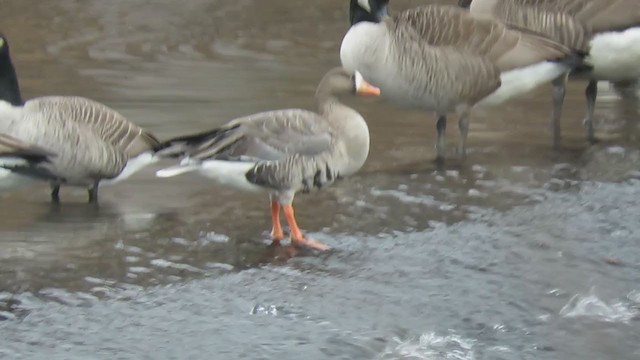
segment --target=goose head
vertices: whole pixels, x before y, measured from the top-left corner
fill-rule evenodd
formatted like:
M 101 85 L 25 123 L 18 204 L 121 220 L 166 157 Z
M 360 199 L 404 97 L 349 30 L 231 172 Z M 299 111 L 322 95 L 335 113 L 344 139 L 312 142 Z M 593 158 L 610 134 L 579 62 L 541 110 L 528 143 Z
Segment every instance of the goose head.
M 472 0 L 459 0 L 457 5 L 463 8 L 470 8 L 470 6 L 472 2 Z
M 383 17 L 388 15 L 388 6 L 389 0 L 350 0 L 350 24 L 353 25 L 359 22 L 365 21 L 372 22 L 379 22 Z
M 9 70 L 13 68 L 9 52 L 9 45 L 4 35 L 0 32 L 0 77 L 6 76 Z
M 16 72 L 10 56 L 9 44 L 4 34 L 0 33 L 0 99 L 9 102 L 14 105 L 22 105 L 22 99 L 20 93 Z
M 13 70 L 13 66 L 11 60 L 9 48 L 9 44 L 4 34 L 0 33 L 0 76 L 5 76 L 6 74 L 12 72 L 8 70 Z
M 351 94 L 361 96 L 376 96 L 380 95 L 380 89 L 377 88 L 366 82 L 358 72 L 352 73 L 341 67 L 337 67 L 330 70 L 324 75 L 317 88 L 316 93 L 316 97 L 322 99 L 331 96 L 335 96 Z

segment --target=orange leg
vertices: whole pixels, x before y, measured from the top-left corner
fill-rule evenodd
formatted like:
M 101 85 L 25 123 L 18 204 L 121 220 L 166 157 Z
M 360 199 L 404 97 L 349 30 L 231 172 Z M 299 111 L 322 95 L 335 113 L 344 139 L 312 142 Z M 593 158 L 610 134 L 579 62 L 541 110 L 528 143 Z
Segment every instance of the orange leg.
M 282 229 L 280 221 L 280 204 L 276 201 L 271 201 L 271 206 L 272 224 L 273 224 L 271 233 L 272 239 L 274 243 L 279 243 L 284 237 L 283 229 Z
M 294 245 L 301 246 L 305 246 L 313 249 L 322 250 L 327 250 L 331 248 L 326 245 L 311 239 L 305 238 L 297 224 L 295 217 L 293 206 L 290 204 L 283 206 L 283 210 L 291 231 L 291 240 Z

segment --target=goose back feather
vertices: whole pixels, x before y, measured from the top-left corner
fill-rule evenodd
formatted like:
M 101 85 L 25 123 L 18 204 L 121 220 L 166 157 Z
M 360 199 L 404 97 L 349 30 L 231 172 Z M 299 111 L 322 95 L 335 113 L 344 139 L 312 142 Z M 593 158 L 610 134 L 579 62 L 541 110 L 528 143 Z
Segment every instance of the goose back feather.
M 633 0 L 474 0 L 466 4 L 475 15 L 492 16 L 507 23 L 519 26 L 544 34 L 561 43 L 572 48 L 588 52 L 588 43 L 593 35 L 601 32 L 616 31 L 622 31 L 633 27 L 640 26 L 640 2 Z
M 16 138 L 0 132 L 0 157 L 12 157 L 21 158 L 28 162 L 37 163 L 45 161 L 49 161 L 49 158 L 55 155 L 51 152 L 40 147 L 29 144 Z
M 314 155 L 325 151 L 329 148 L 331 140 L 331 129 L 320 115 L 310 111 L 299 109 L 282 110 L 265 112 L 233 120 L 216 132 L 214 136 L 201 142 L 193 151 L 190 156 L 195 159 L 204 160 L 212 157 L 230 159 L 238 159 L 242 157 L 259 160 L 281 160 L 294 154 Z
M 72 121 L 78 123 L 82 132 L 91 132 L 104 141 L 131 158 L 136 156 L 146 151 L 157 149 L 160 143 L 154 135 L 128 120 L 118 112 L 98 102 L 83 97 L 73 96 L 49 96 L 32 99 L 25 104 L 25 110 L 31 113 L 47 114 L 61 122 Z
M 56 155 L 40 147 L 29 144 L 16 138 L 0 132 L 0 191 L 9 190 L 29 185 L 38 179 L 47 179 L 51 175 L 44 169 L 37 166 L 40 164 L 51 161 Z
M 88 186 L 100 179 L 116 177 L 124 168 L 128 159 L 126 154 L 107 142 L 81 122 L 70 120 L 69 113 L 57 111 L 53 108 L 31 107 L 28 101 L 24 107 L 14 107 L 5 102 L 0 102 L 0 125 L 4 131 L 27 142 L 49 149 L 54 149 L 58 156 L 49 163 L 40 165 L 51 173 L 54 181 L 71 185 Z
M 506 71 L 544 61 L 562 59 L 570 52 L 568 48 L 544 37 L 529 32 L 513 31 L 500 23 L 489 19 L 481 19 L 470 17 L 468 13 L 457 8 L 445 6 L 423 6 L 404 11 L 392 20 L 387 18 L 386 23 L 391 24 L 392 32 L 398 42 L 411 42 L 422 41 L 424 45 L 435 47 L 452 47 L 480 55 L 485 56 L 495 64 L 500 71 Z

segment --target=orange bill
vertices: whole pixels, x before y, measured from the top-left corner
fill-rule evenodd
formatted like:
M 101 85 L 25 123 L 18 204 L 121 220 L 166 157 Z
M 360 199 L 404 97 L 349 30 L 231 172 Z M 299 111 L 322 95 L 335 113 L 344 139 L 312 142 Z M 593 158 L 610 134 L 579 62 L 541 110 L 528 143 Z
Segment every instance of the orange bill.
M 370 84 L 365 80 L 364 80 L 362 76 L 359 72 L 355 72 L 355 76 L 356 94 L 360 96 L 379 96 L 381 92 L 380 89 Z

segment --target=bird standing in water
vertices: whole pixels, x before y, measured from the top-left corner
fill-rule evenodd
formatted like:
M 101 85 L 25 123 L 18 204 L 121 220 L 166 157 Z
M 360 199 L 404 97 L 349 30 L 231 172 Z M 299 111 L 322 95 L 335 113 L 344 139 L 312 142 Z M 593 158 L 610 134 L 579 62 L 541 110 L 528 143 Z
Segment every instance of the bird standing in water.
M 305 236 L 297 224 L 292 203 L 297 192 L 307 192 L 325 187 L 340 178 L 351 175 L 358 171 L 366 161 L 369 150 L 369 131 L 365 120 L 358 112 L 342 103 L 339 97 L 346 94 L 379 95 L 379 90 L 365 82 L 359 74 L 352 75 L 341 68 L 335 68 L 326 73 L 318 85 L 315 95 L 319 113 L 301 109 L 288 109 L 263 112 L 236 119 L 219 128 L 199 134 L 169 140 L 159 156 L 178 156 L 184 158 L 180 165 L 157 171 L 157 177 L 169 177 L 188 172 L 195 171 L 222 184 L 244 191 L 268 193 L 271 201 L 272 241 L 277 244 L 285 237 L 280 221 L 280 212 L 283 211 L 290 230 L 291 241 L 295 245 L 326 251 L 328 246 Z
M 585 65 L 570 74 L 569 79 L 589 81 L 585 93 L 587 104 L 584 122 L 587 129 L 587 138 L 590 143 L 595 143 L 594 113 L 598 81 L 611 81 L 615 83 L 633 83 L 640 78 L 640 0 L 555 0 L 551 1 L 539 0 L 459 0 L 459 5 L 470 9 L 471 14 L 500 20 L 508 24 L 531 30 L 545 35 L 567 46 L 583 51 L 588 54 L 585 59 Z M 554 149 L 560 148 L 561 142 L 560 120 L 566 89 L 567 75 L 554 80 L 552 125 Z
M 350 71 L 359 71 L 367 81 L 381 89 L 382 95 L 400 105 L 435 112 L 437 116 L 437 159 L 440 163 L 445 157 L 445 143 L 446 117 L 449 112 L 457 112 L 460 137 L 458 152 L 463 159 L 466 153 L 466 143 L 469 127 L 469 114 L 473 107 L 498 105 L 511 98 L 523 94 L 568 72 L 581 58 L 569 48 L 546 37 L 529 32 L 511 29 L 496 20 L 476 18 L 462 9 L 451 6 L 435 5 L 426 5 L 403 11 L 392 17 L 387 15 L 388 0 L 350 0 L 350 18 L 352 26 L 343 38 L 340 51 L 342 65 Z
M 154 152 L 160 149 L 160 143 L 153 134 L 129 121 L 118 112 L 100 103 L 83 97 L 73 96 L 45 96 L 23 101 L 15 69 L 11 60 L 9 46 L 5 36 L 0 33 L 0 132 L 14 137 L 34 146 L 53 152 L 56 156 L 45 162 L 36 165 L 39 178 L 49 182 L 51 186 L 51 198 L 54 203 L 59 203 L 59 191 L 61 185 L 88 187 L 89 203 L 97 203 L 99 182 L 106 180 L 113 182 L 125 179 L 146 165 L 155 161 Z

